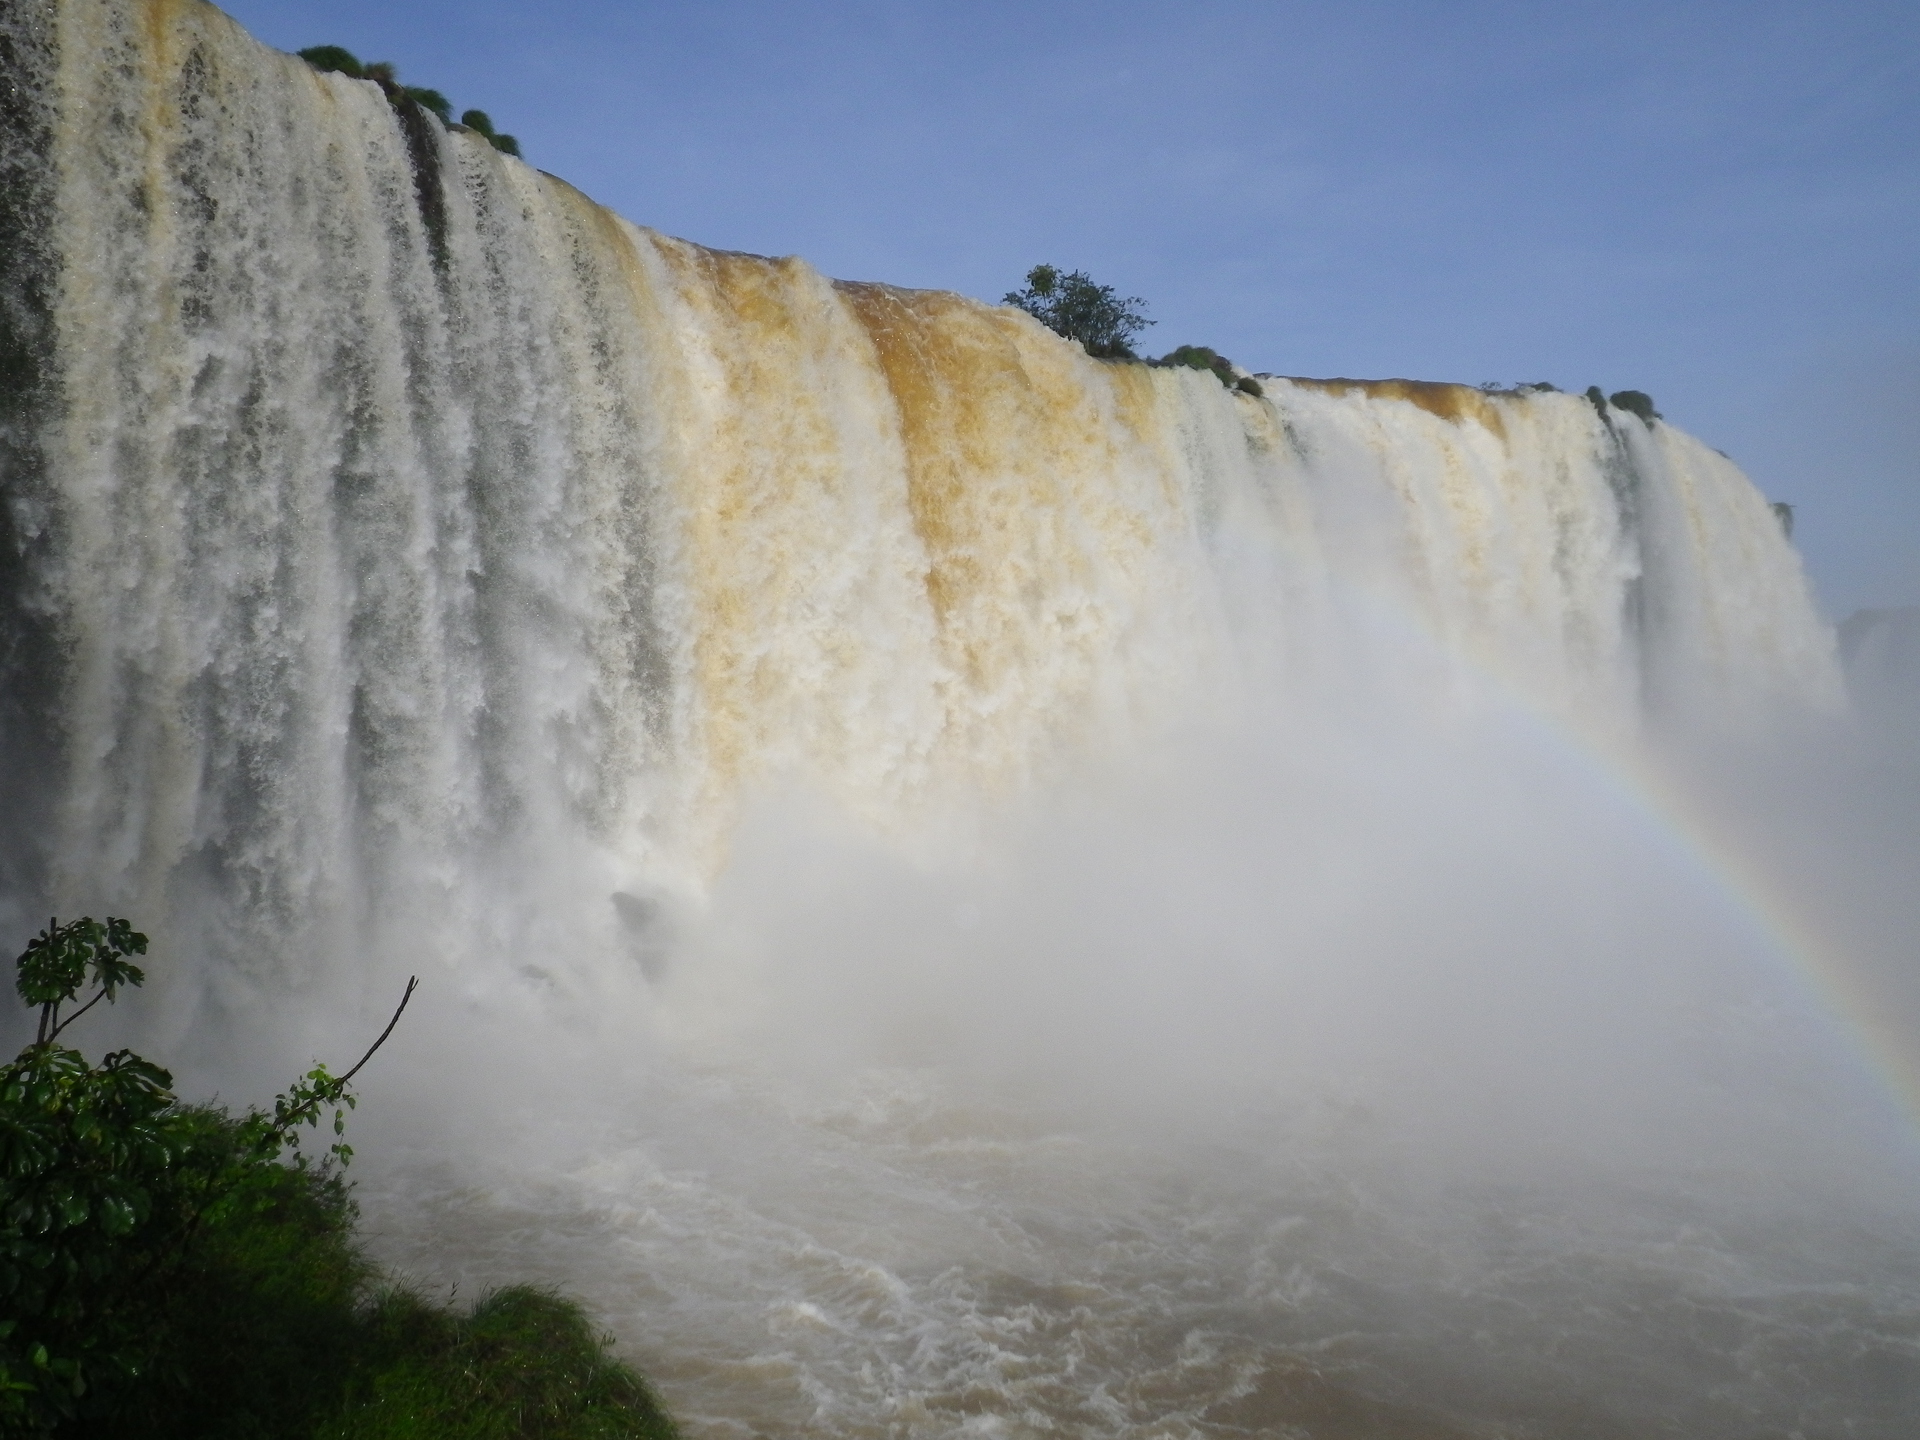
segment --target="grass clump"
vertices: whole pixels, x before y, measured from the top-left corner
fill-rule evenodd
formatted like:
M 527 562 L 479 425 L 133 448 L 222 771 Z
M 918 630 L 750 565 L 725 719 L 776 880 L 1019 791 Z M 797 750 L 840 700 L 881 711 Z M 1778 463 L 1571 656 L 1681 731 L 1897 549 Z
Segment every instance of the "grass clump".
M 392 1290 L 376 1299 L 364 1318 L 375 1358 L 352 1383 L 338 1412 L 313 1432 L 316 1440 L 426 1440 L 431 1437 L 466 1440 L 667 1440 L 675 1429 L 641 1377 L 613 1357 L 577 1305 L 548 1291 L 519 1285 L 492 1293 L 462 1317 L 404 1290 Z

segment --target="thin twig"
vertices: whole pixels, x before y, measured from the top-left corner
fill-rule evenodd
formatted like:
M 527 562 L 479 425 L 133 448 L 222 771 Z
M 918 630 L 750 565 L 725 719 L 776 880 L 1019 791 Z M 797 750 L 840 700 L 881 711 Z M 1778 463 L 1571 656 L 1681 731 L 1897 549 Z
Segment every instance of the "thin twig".
M 410 976 L 401 1001 L 383 1031 L 353 1067 L 343 1075 L 329 1078 L 324 1088 L 318 1090 L 302 1103 L 288 1111 L 280 1124 L 276 1125 L 269 1133 L 275 1136 L 285 1136 L 307 1121 L 309 1116 L 317 1114 L 321 1107 L 328 1104 L 338 1104 L 350 1081 L 390 1036 L 419 983 L 417 976 Z
M 168 1243 L 155 1252 L 137 1278 L 136 1285 L 143 1283 L 163 1263 L 180 1255 L 196 1236 L 207 1209 L 220 1196 L 214 1196 L 194 1208 L 187 1221 Z M 417 976 L 410 976 L 401 1000 L 387 1026 L 352 1069 L 331 1083 L 335 1098 L 343 1092 L 347 1082 L 361 1069 L 391 1034 L 419 983 Z M 283 1138 L 300 1124 L 306 1115 L 328 1102 L 322 1095 L 315 1095 L 305 1104 L 292 1111 L 282 1123 L 272 1128 L 268 1134 Z
M 409 976 L 402 999 L 384 1030 L 355 1065 L 335 1082 L 337 1086 L 344 1087 L 384 1043 L 393 1031 L 419 983 L 417 976 Z
M 108 995 L 104 985 L 89 1002 L 64 1020 L 60 1022 L 46 1035 L 44 1043 L 50 1043 L 69 1026 Z M 54 1011 L 57 1018 L 57 1004 Z

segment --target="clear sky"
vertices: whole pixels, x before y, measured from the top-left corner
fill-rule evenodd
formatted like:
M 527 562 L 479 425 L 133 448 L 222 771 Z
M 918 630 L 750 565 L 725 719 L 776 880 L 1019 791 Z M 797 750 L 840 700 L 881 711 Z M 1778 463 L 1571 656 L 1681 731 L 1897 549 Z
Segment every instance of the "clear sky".
M 520 139 L 526 157 L 635 221 L 714 246 L 805 257 L 828 274 L 999 297 L 1040 260 L 1080 269 L 1148 302 L 1147 350 L 1206 343 L 1260 372 L 1641 388 L 1671 420 L 1733 455 L 1769 495 L 1797 505 L 1799 539 L 1828 613 L 1920 602 L 1920 5 L 1911 0 L 1517 4 L 1482 0 L 1224 0 L 991 3 L 646 3 L 468 0 L 230 0 L 222 8 L 281 49 L 333 42 L 480 109 Z

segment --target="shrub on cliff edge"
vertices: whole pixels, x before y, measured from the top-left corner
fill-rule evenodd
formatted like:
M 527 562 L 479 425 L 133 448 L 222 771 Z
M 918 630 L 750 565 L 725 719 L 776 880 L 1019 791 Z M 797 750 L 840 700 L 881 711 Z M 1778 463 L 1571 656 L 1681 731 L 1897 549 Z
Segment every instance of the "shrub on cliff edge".
M 1133 359 L 1132 338 L 1153 322 L 1133 307 L 1146 303 L 1139 297 L 1120 297 L 1112 286 L 1097 285 L 1084 271 L 1063 273 L 1051 265 L 1041 264 L 1028 271 L 1025 288 L 1005 294 L 1002 303 L 1020 308 L 1063 337 L 1080 342 L 1089 354 L 1097 358 Z
M 1635 415 L 1650 427 L 1655 420 L 1662 418 L 1657 410 L 1651 397 L 1647 393 L 1634 390 L 1624 390 L 1612 394 L 1607 398 L 1613 407 Z
M 406 99 L 437 116 L 444 125 L 453 126 L 451 102 L 443 93 L 431 88 L 398 85 L 396 67 L 389 62 L 363 63 L 342 46 L 324 45 L 299 50 L 297 55 L 317 70 L 345 74 L 351 78 L 370 80 L 377 84 L 395 105 Z M 521 155 L 515 136 L 496 133 L 485 112 L 470 109 L 462 115 L 460 124 L 486 138 L 498 151 L 517 157 Z
M 1264 393 L 1257 380 L 1250 377 L 1237 377 L 1232 362 L 1209 347 L 1184 345 L 1153 362 L 1161 366 L 1181 366 L 1208 371 L 1214 374 L 1226 388 L 1257 397 Z

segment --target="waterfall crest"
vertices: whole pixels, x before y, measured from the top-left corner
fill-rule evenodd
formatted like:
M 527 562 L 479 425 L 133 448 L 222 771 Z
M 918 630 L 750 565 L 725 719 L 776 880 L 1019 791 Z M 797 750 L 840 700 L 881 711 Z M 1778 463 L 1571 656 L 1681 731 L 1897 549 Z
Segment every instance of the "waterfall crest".
M 266 954 L 324 954 L 362 914 L 435 912 L 412 940 L 448 955 L 528 922 L 499 899 L 532 864 L 568 899 L 700 884 L 721 854 L 740 796 L 763 779 L 793 777 L 882 828 L 907 826 L 950 794 L 1019 789 L 1064 754 L 1112 750 L 1257 671 L 1284 697 L 1308 691 L 1381 614 L 1416 631 L 1440 659 L 1571 721 L 1629 728 L 1651 709 L 1732 715 L 1839 703 L 1832 644 L 1774 515 L 1737 467 L 1682 432 L 1558 393 L 1494 393 L 1430 384 L 1269 379 L 1262 398 L 1228 392 L 1206 373 L 1095 361 L 1019 313 L 947 294 L 827 280 L 802 261 L 713 251 L 633 225 L 466 131 L 398 113 L 378 90 L 265 48 L 201 0 L 41 0 L 7 19 L 11 233 L 45 240 L 9 251 L 9 366 L 25 377 L 6 413 L 6 655 L 8 792 L 41 821 L 8 859 L 12 907 L 129 911 L 158 932 L 195 913 L 196 939 L 244 971 Z

